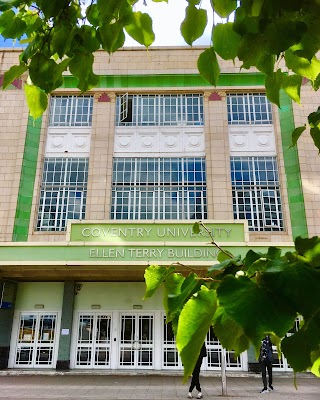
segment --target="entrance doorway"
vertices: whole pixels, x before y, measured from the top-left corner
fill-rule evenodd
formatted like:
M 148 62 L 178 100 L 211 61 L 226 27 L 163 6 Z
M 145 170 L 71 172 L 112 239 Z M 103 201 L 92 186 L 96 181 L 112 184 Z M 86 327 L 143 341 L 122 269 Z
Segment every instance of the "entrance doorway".
M 122 313 L 120 319 L 120 332 L 119 355 L 119 368 L 138 368 L 149 369 L 153 368 L 154 356 L 154 316 L 151 314 L 129 313 L 131 314 Z
M 38 367 L 45 368 L 50 368 L 54 367 L 56 348 L 57 324 L 58 313 L 38 313 L 20 313 L 19 317 L 18 334 L 17 342 L 14 357 L 14 367 L 34 368 Z

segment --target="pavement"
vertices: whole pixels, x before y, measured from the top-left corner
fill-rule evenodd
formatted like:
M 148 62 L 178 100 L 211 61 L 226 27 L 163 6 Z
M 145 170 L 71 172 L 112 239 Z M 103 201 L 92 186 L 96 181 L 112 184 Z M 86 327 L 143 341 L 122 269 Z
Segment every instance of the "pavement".
M 157 375 L 140 372 L 133 373 L 103 372 L 82 371 L 78 373 L 71 372 L 56 372 L 4 370 L 0 372 L 0 399 L 11 400 L 121 400 L 133 399 L 166 400 L 187 399 L 188 384 L 183 384 L 181 375 L 164 374 Z M 292 374 L 280 374 L 274 373 L 273 391 L 261 395 L 262 384 L 261 375 L 252 373 L 244 374 L 237 374 L 227 373 L 227 395 L 222 397 L 222 388 L 221 377 L 217 374 L 207 374 L 200 377 L 204 399 L 226 399 L 235 400 L 244 399 L 253 400 L 257 399 L 272 400 L 320 400 L 320 379 L 310 374 L 302 374 L 297 376 L 297 388 L 295 388 Z M 193 394 L 196 398 L 196 389 Z

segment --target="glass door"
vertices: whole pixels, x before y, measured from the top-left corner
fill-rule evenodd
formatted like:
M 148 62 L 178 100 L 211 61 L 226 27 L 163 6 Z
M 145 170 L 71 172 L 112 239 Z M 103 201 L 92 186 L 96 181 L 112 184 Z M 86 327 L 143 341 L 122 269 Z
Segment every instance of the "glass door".
M 112 321 L 111 314 L 91 313 L 78 314 L 78 326 L 76 348 L 76 353 L 75 368 L 110 368 L 111 333 L 111 323 Z
M 149 369 L 153 368 L 154 350 L 154 316 L 150 314 L 131 313 L 129 314 L 121 314 L 120 319 L 120 332 L 119 355 L 119 368 L 134 368 Z
M 53 368 L 54 356 L 56 348 L 56 337 L 57 313 L 21 313 L 19 321 L 18 336 L 17 344 L 14 363 L 15 367 L 28 367 L 32 368 L 36 367 Z

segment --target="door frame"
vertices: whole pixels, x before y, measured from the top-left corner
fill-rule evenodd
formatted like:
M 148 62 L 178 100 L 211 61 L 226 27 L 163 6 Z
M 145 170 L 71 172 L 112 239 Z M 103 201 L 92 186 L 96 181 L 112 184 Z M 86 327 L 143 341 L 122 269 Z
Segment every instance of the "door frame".
M 33 310 L 25 310 L 21 311 L 19 310 L 15 310 L 13 320 L 11 336 L 10 343 L 10 348 L 8 364 L 8 368 L 20 368 L 31 369 L 35 368 L 54 369 L 56 368 L 56 366 L 58 355 L 60 334 L 61 322 L 61 311 L 57 310 L 43 310 L 39 311 Z M 55 336 L 53 346 L 52 361 L 52 365 L 42 365 L 38 366 L 30 365 L 16 365 L 15 360 L 18 343 L 19 334 L 20 318 L 21 315 L 37 315 L 37 319 L 41 315 L 49 315 L 54 313 L 57 317 L 56 319 Z

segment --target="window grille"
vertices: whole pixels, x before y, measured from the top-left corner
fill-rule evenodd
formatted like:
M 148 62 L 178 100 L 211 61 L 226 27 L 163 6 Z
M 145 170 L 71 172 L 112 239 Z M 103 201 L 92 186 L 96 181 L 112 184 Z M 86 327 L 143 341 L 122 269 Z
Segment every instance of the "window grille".
M 50 111 L 49 126 L 55 127 L 60 126 L 68 126 L 72 127 L 87 126 L 92 126 L 92 120 L 93 96 L 55 96 L 51 97 L 50 107 Z
M 113 165 L 113 183 L 111 217 L 113 219 L 145 220 L 154 219 L 162 220 L 167 219 L 207 219 L 206 200 L 206 181 L 205 158 L 115 158 Z
M 157 126 L 194 125 L 203 125 L 203 98 L 201 94 L 157 95 L 127 95 L 117 96 L 116 111 L 116 126 Z
M 251 231 L 283 231 L 283 221 L 280 192 L 278 174 L 277 162 L 275 157 L 231 157 L 231 173 L 233 200 L 234 219 L 247 219 Z
M 271 104 L 267 98 L 265 94 L 259 93 L 245 93 L 239 94 L 229 94 L 227 97 L 228 121 L 230 125 L 249 124 L 257 125 L 268 124 L 272 124 L 272 111 Z
M 85 216 L 85 211 L 87 187 L 88 165 L 88 158 L 46 158 L 44 162 L 44 167 L 43 171 L 37 225 L 37 231 L 61 231 L 65 230 L 68 219 L 83 219 Z

